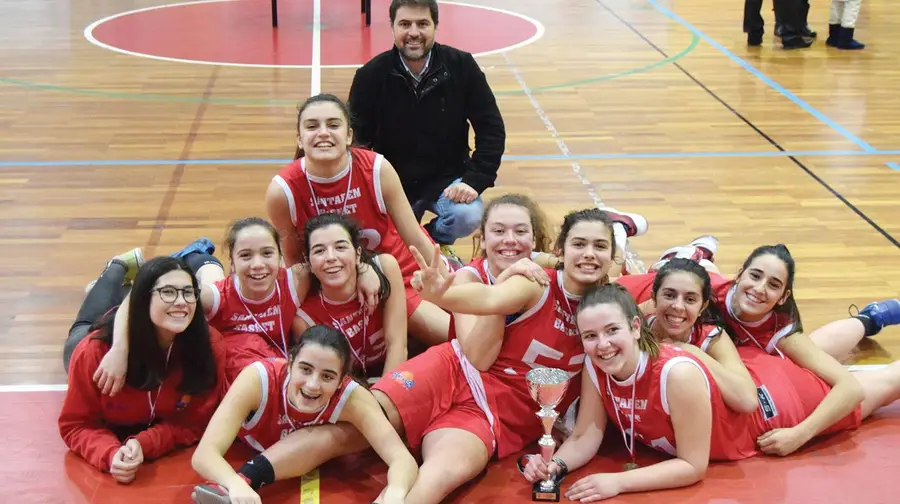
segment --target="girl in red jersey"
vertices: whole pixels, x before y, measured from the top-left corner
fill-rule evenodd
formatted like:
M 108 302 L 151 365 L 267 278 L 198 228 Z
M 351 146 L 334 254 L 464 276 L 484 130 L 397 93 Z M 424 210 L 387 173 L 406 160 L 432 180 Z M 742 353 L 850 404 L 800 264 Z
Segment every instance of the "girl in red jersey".
M 197 442 L 224 392 L 224 348 L 217 332 L 211 331 L 202 315 L 196 313 L 198 283 L 181 260 L 168 257 L 159 257 L 146 262 L 137 273 L 129 295 L 129 322 L 122 333 L 134 350 L 128 356 L 128 371 L 123 389 L 114 397 L 104 396 L 92 379 L 102 358 L 109 350 L 114 325 L 116 304 L 121 301 L 120 292 L 126 268 L 121 261 L 113 260 L 88 294 L 85 305 L 99 306 L 98 301 L 105 299 L 107 306 L 96 315 L 104 314 L 91 327 L 86 337 L 76 347 L 70 359 L 68 389 L 59 417 L 59 431 L 68 448 L 102 471 L 109 472 L 121 484 L 133 481 L 143 463 Z
M 215 247 L 207 241 L 204 249 L 198 250 L 203 239 L 196 241 L 179 253 L 195 273 L 201 285 L 200 298 L 203 312 L 210 324 L 223 334 L 227 348 L 226 379 L 230 384 L 247 364 L 271 357 L 285 357 L 298 332 L 295 326 L 296 312 L 309 289 L 309 273 L 300 264 L 287 269 L 280 265 L 281 255 L 278 233 L 268 221 L 257 217 L 236 220 L 227 230 L 225 240 L 231 263 L 231 274 L 227 277 L 220 261 L 212 255 Z M 115 334 L 112 349 L 102 361 L 97 382 L 112 394 L 116 393 L 124 375 L 128 352 L 127 340 Z M 375 292 L 378 288 L 366 287 L 381 284 L 375 272 L 366 272 L 364 281 L 360 282 L 360 292 Z M 117 327 L 126 327 L 128 312 L 122 311 L 117 317 Z
M 408 284 L 417 266 L 407 247 L 415 246 L 421 250 L 429 250 L 433 242 L 416 219 L 395 170 L 383 156 L 369 150 L 351 147 L 352 131 L 349 126 L 349 112 L 345 103 L 331 94 L 321 94 L 310 97 L 299 109 L 297 138 L 298 147 L 294 162 L 285 167 L 273 179 L 265 196 L 268 215 L 282 236 L 286 262 L 288 266 L 302 262 L 302 230 L 306 221 L 315 216 L 330 212 L 353 216 L 362 229 L 361 234 L 366 248 L 375 253 L 389 254 L 397 258 L 406 286 L 408 324 L 410 333 L 425 344 L 432 345 L 448 340 L 449 314 L 431 303 L 424 302 Z
M 526 372 L 535 367 L 550 365 L 566 369 L 574 376 L 583 368 L 584 353 L 574 323 L 574 310 L 582 291 L 606 280 L 615 246 L 611 220 L 604 212 L 594 208 L 566 215 L 557 243 L 557 250 L 563 257 L 563 269 L 550 272 L 550 285 L 545 287 L 518 274 L 496 284 L 471 283 L 451 285 L 454 274 L 448 276 L 419 257 L 422 270 L 413 281 L 425 298 L 452 312 L 484 316 L 487 324 L 477 322 L 479 334 L 491 344 L 499 343 L 486 372 L 479 373 L 465 356 L 457 340 L 434 347 L 404 363 L 373 386 L 373 391 L 394 426 L 403 433 L 413 453 L 421 451 L 423 462 L 416 482 L 409 494 L 409 500 L 416 502 L 440 502 L 451 492 L 480 473 L 492 457 L 504 458 L 539 438 L 543 431 L 525 381 Z M 577 396 L 577 386 L 560 407 L 564 410 Z M 516 319 L 506 322 L 506 315 L 517 315 Z M 432 265 L 440 252 L 435 246 Z M 447 460 L 463 461 L 448 465 Z
M 266 455 L 268 449 L 275 449 L 292 432 L 322 424 L 344 422 L 358 430 L 388 466 L 387 485 L 377 502 L 402 504 L 417 475 L 417 464 L 389 422 L 370 392 L 350 377 L 352 351 L 345 336 L 333 328 L 317 324 L 303 333 L 298 344 L 290 350 L 289 360 L 277 359 L 256 362 L 242 371 L 216 411 L 192 457 L 192 465 L 199 474 L 214 483 L 196 487 L 193 496 L 197 504 L 241 504 L 262 503 L 257 491 L 262 485 L 303 475 L 293 470 L 296 464 L 274 465 Z M 260 453 L 236 472 L 223 457 L 237 436 Z M 295 461 L 305 458 L 306 452 L 297 445 L 292 453 Z
M 311 325 L 322 324 L 332 326 L 347 337 L 352 355 L 352 373 L 364 379 L 381 376 L 383 371 L 392 369 L 407 359 L 407 333 L 404 285 L 397 260 L 387 254 L 373 256 L 360 245 L 360 230 L 351 218 L 337 214 L 323 214 L 307 221 L 303 232 L 309 269 L 313 275 L 311 291 L 297 312 L 296 331 L 301 332 Z M 369 315 L 356 296 L 359 270 L 375 272 L 381 279 L 378 295 L 382 303 Z
M 538 456 L 531 456 L 523 476 L 532 482 L 554 475 L 558 480 L 569 471 L 582 466 L 595 456 L 603 440 L 607 419 L 612 419 L 633 458 L 624 472 L 591 474 L 573 483 L 566 492 L 567 499 L 589 502 L 605 499 L 619 494 L 687 486 L 702 479 L 710 461 L 743 459 L 767 451 L 773 445 L 772 433 L 802 426 L 810 421 L 815 405 L 826 400 L 829 388 L 825 382 L 790 362 L 753 347 L 742 347 L 740 352 L 759 389 L 760 408 L 754 414 L 740 414 L 727 407 L 717 383 L 703 363 L 693 355 L 673 346 L 656 342 L 634 300 L 621 285 L 611 284 L 587 293 L 578 308 L 577 322 L 588 358 L 582 376 L 582 397 L 574 434 L 561 445 L 548 465 Z M 882 370 L 868 373 L 871 379 L 861 380 L 868 395 L 862 405 L 818 434 L 852 429 L 876 409 L 897 399 L 900 394 L 900 365 L 895 363 Z M 638 467 L 634 458 L 634 440 L 675 457 L 646 467 Z
M 648 326 L 656 339 L 687 351 L 703 362 L 719 385 L 727 406 L 738 412 L 751 413 L 758 408 L 756 387 L 731 338 L 724 330 L 724 322 L 718 308 L 711 302 L 712 293 L 710 276 L 706 269 L 693 260 L 681 258 L 675 258 L 668 261 L 657 271 L 648 274 L 624 276 L 619 281 L 639 303 L 649 300 L 648 304 L 642 305 Z M 642 285 L 650 284 L 649 292 Z

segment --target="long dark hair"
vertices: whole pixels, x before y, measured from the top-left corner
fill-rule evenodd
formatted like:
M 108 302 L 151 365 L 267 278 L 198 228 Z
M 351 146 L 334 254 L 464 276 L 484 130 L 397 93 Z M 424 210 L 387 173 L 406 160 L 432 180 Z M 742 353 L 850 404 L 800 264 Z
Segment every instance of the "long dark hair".
M 352 247 L 360 254 L 360 267 L 357 267 L 357 279 L 366 266 L 373 268 L 380 280 L 379 299 L 385 300 L 390 296 L 391 290 L 390 282 L 375 262 L 373 254 L 360 245 L 361 232 L 355 220 L 350 217 L 335 213 L 325 213 L 316 216 L 306 222 L 304 229 L 304 244 L 307 263 L 309 260 L 311 247 L 310 242 L 311 233 L 319 229 L 333 225 L 341 227 L 349 236 Z M 310 277 L 310 293 L 318 292 L 321 288 L 321 283 L 313 273 Z
M 706 309 L 701 312 L 695 324 L 696 326 L 711 325 L 717 326 L 724 331 L 725 325 L 724 318 L 717 305 L 715 296 L 712 292 L 709 272 L 698 263 L 689 259 L 681 258 L 675 258 L 668 261 L 663 267 L 659 269 L 652 285 L 652 295 L 655 300 L 666 277 L 675 272 L 686 272 L 696 277 L 701 282 L 701 297 L 703 302 L 707 303 Z
M 777 244 L 775 245 L 767 245 L 761 246 L 752 251 L 741 267 L 736 277 L 735 283 L 737 283 L 745 271 L 756 258 L 765 255 L 772 255 L 783 262 L 787 271 L 787 277 L 782 296 L 787 295 L 786 301 L 782 304 L 776 304 L 773 310 L 777 314 L 785 315 L 793 322 L 792 331 L 785 336 L 804 331 L 803 330 L 799 309 L 794 298 L 795 262 L 788 248 L 783 244 Z
M 321 93 L 310 97 L 298 107 L 297 124 L 297 134 L 301 129 L 301 117 L 304 111 L 310 106 L 317 103 L 327 102 L 335 104 L 341 110 L 348 128 L 348 133 L 351 126 L 351 122 L 352 118 L 349 107 L 345 102 L 333 94 L 325 93 Z M 295 149 L 294 160 L 304 157 L 305 153 L 299 143 Z
M 196 395 L 210 391 L 217 383 L 217 368 L 210 340 L 210 332 L 199 297 L 199 284 L 186 263 L 182 259 L 163 256 L 151 259 L 142 265 L 129 294 L 130 302 L 127 331 L 129 346 L 126 385 L 141 390 L 153 390 L 160 386 L 171 368 L 166 366 L 166 353 L 159 345 L 155 326 L 150 317 L 150 306 L 154 295 L 153 290 L 159 278 L 169 272 L 179 270 L 184 271 L 190 276 L 192 285 L 198 295 L 194 316 L 185 330 L 176 336 L 173 344 L 179 359 L 177 363 L 182 371 L 182 380 L 177 389 L 183 394 Z M 94 338 L 111 344 L 116 310 L 112 310 L 92 325 L 91 331 L 100 330 Z

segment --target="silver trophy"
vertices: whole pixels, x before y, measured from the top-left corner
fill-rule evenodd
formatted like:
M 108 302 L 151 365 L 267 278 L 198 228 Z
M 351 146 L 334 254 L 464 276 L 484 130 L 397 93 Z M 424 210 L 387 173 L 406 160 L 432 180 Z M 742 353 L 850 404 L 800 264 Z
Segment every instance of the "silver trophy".
M 555 443 L 551 435 L 552 428 L 559 414 L 554 408 L 561 402 L 565 395 L 569 384 L 569 374 L 561 369 L 551 368 L 537 368 L 528 372 L 526 376 L 531 396 L 540 406 L 540 411 L 536 413 L 543 426 L 544 432 L 538 443 L 541 449 L 541 457 L 548 466 L 555 451 Z M 532 501 L 546 501 L 559 502 L 560 498 L 559 484 L 552 475 L 547 480 L 534 482 L 532 496 Z

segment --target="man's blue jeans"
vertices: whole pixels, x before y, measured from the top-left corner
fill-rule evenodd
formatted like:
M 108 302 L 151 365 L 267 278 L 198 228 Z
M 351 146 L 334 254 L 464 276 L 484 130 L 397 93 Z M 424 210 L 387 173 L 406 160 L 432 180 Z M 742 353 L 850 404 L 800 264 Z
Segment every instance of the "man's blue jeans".
M 436 201 L 422 200 L 416 202 L 411 206 L 416 217 L 420 222 L 426 210 L 435 213 L 437 217 L 424 226 L 431 236 L 438 244 L 445 245 L 453 244 L 459 238 L 466 237 L 474 232 L 480 224 L 484 210 L 484 203 L 480 195 L 470 203 L 458 203 L 446 198 L 442 193 Z M 462 179 L 457 179 L 449 185 L 457 184 Z

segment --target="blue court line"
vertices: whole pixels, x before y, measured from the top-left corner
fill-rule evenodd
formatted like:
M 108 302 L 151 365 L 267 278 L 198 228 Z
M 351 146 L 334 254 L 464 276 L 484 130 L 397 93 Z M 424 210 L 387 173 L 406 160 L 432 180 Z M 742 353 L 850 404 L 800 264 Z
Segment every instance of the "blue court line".
M 784 96 L 859 147 L 868 153 L 876 153 L 877 149 L 853 134 L 785 88 L 756 68 L 735 54 L 670 10 L 660 4 L 655 0 L 646 0 L 664 15 L 677 22 L 718 50 L 733 61 L 754 75 L 770 87 Z
M 900 164 L 899 164 L 895 162 L 889 162 L 885 164 L 893 170 L 898 171 L 900 171 Z
M 900 156 L 900 150 L 884 150 L 869 152 L 854 150 L 834 150 L 830 151 L 775 151 L 731 152 L 671 152 L 649 153 L 620 153 L 569 155 L 511 155 L 503 156 L 503 161 L 548 161 L 593 160 L 652 159 L 707 158 L 766 158 L 795 157 L 862 156 Z M 76 160 L 44 161 L 0 161 L 0 167 L 104 166 L 142 166 L 165 165 L 247 165 L 270 164 L 287 164 L 293 160 L 288 158 L 273 158 L 271 159 L 202 159 L 180 160 L 173 159 L 141 160 Z M 892 169 L 900 171 L 900 165 L 892 162 L 888 164 Z

